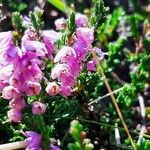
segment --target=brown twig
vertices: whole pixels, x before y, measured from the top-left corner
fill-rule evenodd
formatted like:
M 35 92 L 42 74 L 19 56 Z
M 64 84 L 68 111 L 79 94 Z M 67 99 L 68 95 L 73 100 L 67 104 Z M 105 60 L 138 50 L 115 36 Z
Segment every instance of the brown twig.
M 104 82 L 108 91 L 110 94 L 110 96 L 117 112 L 119 117 L 120 118 L 124 128 L 130 140 L 132 146 L 134 150 L 136 150 L 136 146 L 135 143 L 134 143 L 132 138 L 130 134 L 127 126 L 125 122 L 121 112 L 115 98 L 111 88 L 105 75 L 103 69 L 100 64 L 100 60 L 96 55 L 94 51 L 92 51 L 93 58 L 95 59 L 97 67 L 99 72 L 102 76 L 104 80 Z

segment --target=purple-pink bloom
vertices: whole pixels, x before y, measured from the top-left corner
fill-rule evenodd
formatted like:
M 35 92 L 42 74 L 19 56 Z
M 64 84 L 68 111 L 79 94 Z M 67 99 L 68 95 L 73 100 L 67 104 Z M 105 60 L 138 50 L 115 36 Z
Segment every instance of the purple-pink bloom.
M 22 112 L 15 109 L 12 109 L 8 111 L 7 114 L 7 115 L 9 119 L 9 121 L 16 122 L 20 122 L 22 118 Z
M 95 60 L 92 60 L 88 62 L 87 65 L 87 70 L 92 71 L 96 71 L 96 64 Z
M 38 41 L 30 41 L 28 40 L 24 42 L 23 47 L 22 47 L 25 52 L 27 51 L 31 51 L 36 53 L 38 55 L 36 56 L 44 57 L 46 56 L 44 55 L 48 53 L 46 47 L 44 46 L 46 45 Z
M 46 92 L 50 95 L 53 96 L 58 94 L 59 92 L 59 87 L 56 82 L 49 82 L 46 88 Z
M 102 60 L 105 56 L 105 55 L 109 55 L 108 54 L 107 52 L 102 52 L 102 50 L 100 48 L 96 47 L 94 47 L 93 50 Z
M 69 57 L 67 57 L 66 60 L 67 66 L 68 64 L 70 74 L 74 76 L 78 76 L 81 70 L 80 64 L 79 63 L 77 59 L 71 56 Z
M 46 109 L 46 108 L 45 104 L 42 103 L 38 101 L 36 101 L 32 103 L 32 113 L 36 115 L 40 115 L 45 113 Z
M 7 65 L 7 66 L 0 67 L 0 92 L 2 92 L 3 88 L 7 86 L 8 86 L 9 79 L 12 73 L 13 73 L 13 68 L 14 70 L 12 63 L 11 65 Z
M 90 46 L 90 43 L 91 45 L 94 40 L 94 29 L 92 28 L 82 27 L 80 27 L 76 29 L 76 33 L 77 37 L 78 38 L 83 41 L 88 45 L 86 46 Z
M 66 20 L 64 18 L 60 18 L 56 20 L 55 21 L 56 30 L 62 30 L 66 28 Z
M 51 148 L 50 150 L 61 150 L 59 147 L 53 144 L 52 143 Z
M 26 106 L 25 100 L 21 97 L 17 98 L 12 99 L 9 103 L 9 106 L 13 109 L 20 111 L 21 110 Z
M 52 79 L 60 78 L 60 76 L 64 74 L 68 74 L 69 73 L 69 69 L 67 64 L 63 63 L 64 64 L 56 64 L 56 66 L 52 69 L 51 74 Z
M 87 26 L 88 20 L 87 16 L 83 14 L 77 13 L 75 17 L 75 22 L 78 27 L 83 27 Z
M 76 54 L 73 48 L 68 46 L 65 46 L 61 48 L 56 55 L 54 61 L 55 63 L 61 61 L 62 62 L 66 62 L 66 59 L 71 56 L 75 58 L 76 58 Z
M 78 60 L 83 61 L 85 60 L 85 56 L 86 56 L 88 52 L 88 48 L 85 42 L 80 39 L 77 38 L 76 42 L 75 42 L 73 47 L 76 53 L 77 57 Z
M 65 97 L 70 96 L 72 92 L 72 90 L 70 86 L 66 86 L 62 85 L 60 87 L 60 94 Z
M 29 96 L 39 95 L 37 94 L 39 94 L 41 90 L 41 86 L 40 83 L 29 81 L 27 84 L 26 90 L 26 94 Z
M 40 134 L 32 131 L 27 131 L 23 133 L 26 137 L 25 141 L 27 144 L 28 145 L 25 150 L 40 150 L 40 147 L 42 138 Z
M 62 33 L 59 33 L 53 30 L 44 30 L 42 34 L 43 40 L 44 44 L 45 42 L 45 47 L 47 48 L 48 54 L 47 53 L 48 57 L 48 58 L 53 59 L 53 58 L 52 54 L 55 49 L 55 47 L 54 43 L 60 39 L 62 35 L 60 34 Z
M 16 98 L 20 96 L 19 93 L 18 89 L 14 88 L 16 87 L 11 86 L 8 86 L 4 87 L 4 88 L 2 92 L 2 97 L 5 99 L 9 99 Z

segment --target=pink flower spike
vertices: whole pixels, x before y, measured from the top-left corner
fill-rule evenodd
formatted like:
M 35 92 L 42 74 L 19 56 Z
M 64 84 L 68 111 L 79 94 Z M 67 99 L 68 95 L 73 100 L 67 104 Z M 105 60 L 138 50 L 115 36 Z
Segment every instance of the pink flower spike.
M 32 113 L 36 115 L 40 115 L 45 113 L 46 109 L 46 108 L 45 104 L 44 104 L 40 102 L 36 101 L 32 103 Z
M 47 88 L 46 86 L 46 91 L 49 95 L 53 96 L 59 93 L 59 86 L 55 83 L 57 82 L 49 82 Z
M 3 89 L 2 93 L 2 97 L 5 99 L 10 99 L 19 97 L 19 92 L 15 87 L 11 86 L 7 86 Z
M 26 93 L 29 97 L 30 96 L 38 95 L 40 93 L 41 89 L 41 85 L 39 83 L 30 81 L 27 83 L 26 92 Z
M 19 111 L 23 109 L 24 108 L 26 104 L 25 105 L 25 100 L 22 98 L 21 97 L 17 98 L 15 100 L 15 98 L 10 101 L 9 104 L 11 108 Z
M 83 27 L 87 26 L 88 20 L 87 16 L 83 14 L 77 13 L 75 17 L 75 22 L 78 27 Z
M 16 122 L 20 122 L 22 118 L 22 114 L 21 111 L 15 110 L 16 109 L 12 109 L 8 111 L 7 114 L 10 121 Z

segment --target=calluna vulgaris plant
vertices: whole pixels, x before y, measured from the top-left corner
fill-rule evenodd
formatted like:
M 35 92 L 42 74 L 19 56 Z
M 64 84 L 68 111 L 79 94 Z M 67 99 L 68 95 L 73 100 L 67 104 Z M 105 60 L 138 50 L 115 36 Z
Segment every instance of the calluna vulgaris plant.
M 0 125 L 11 134 L 10 142 L 20 140 L 24 140 L 26 145 L 26 150 L 58 150 L 62 149 L 77 150 L 90 150 L 103 148 L 103 146 L 109 149 L 113 149 L 112 147 L 123 149 L 139 149 L 148 150 L 150 144 L 147 133 L 149 134 L 147 117 L 149 114 L 149 107 L 145 108 L 143 99 L 141 95 L 148 91 L 147 84 L 149 83 L 150 69 L 150 55 L 149 51 L 150 41 L 150 25 L 149 12 L 146 6 L 139 7 L 134 0 L 131 1 L 133 8 L 137 13 L 126 14 L 123 8 L 118 8 L 111 13 L 113 14 L 108 13 L 109 9 L 104 6 L 103 0 L 97 0 L 93 9 L 87 15 L 79 13 L 69 9 L 68 19 L 60 18 L 55 21 L 56 30 L 51 29 L 45 30 L 42 18 L 44 12 L 38 8 L 29 13 L 29 17 L 24 17 L 18 12 L 13 13 L 12 20 L 14 31 L 0 32 L 0 91 L 2 99 L 0 103 L 3 103 L 5 111 L 1 114 Z M 116 72 L 127 65 L 130 67 L 123 77 L 119 77 Z M 135 50 L 129 49 L 128 44 L 131 39 L 134 43 Z M 141 112 L 142 123 L 139 121 L 135 122 L 132 120 L 137 118 L 139 112 Z M 101 99 L 111 96 L 113 105 L 108 97 L 106 102 Z M 136 107 L 139 97 L 140 111 Z M 135 129 L 140 122 L 143 126 Z M 139 29 L 142 25 L 142 34 L 139 33 Z M 5 115 L 7 110 L 7 118 Z M 102 96 L 108 93 L 105 97 Z M 82 122 L 82 126 L 79 122 Z M 122 124 L 124 128 L 121 128 Z

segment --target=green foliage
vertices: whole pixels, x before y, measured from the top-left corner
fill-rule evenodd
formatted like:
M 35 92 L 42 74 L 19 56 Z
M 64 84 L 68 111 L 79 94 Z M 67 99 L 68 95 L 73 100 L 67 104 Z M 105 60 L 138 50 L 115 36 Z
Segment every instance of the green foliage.
M 106 19 L 106 15 L 108 11 L 108 8 L 104 6 L 104 4 L 103 0 L 96 0 L 93 10 L 93 12 L 91 18 L 91 23 L 95 28 L 96 30 Z
M 51 139 L 54 131 L 54 126 L 52 125 L 48 126 L 50 125 L 46 125 L 44 120 L 42 116 L 38 115 L 33 115 L 31 116 L 27 115 L 24 119 L 25 125 L 26 123 L 26 127 L 29 131 L 30 130 L 36 131 L 42 135 L 42 146 L 43 150 L 45 150 L 49 149 L 50 143 L 50 137 Z
M 34 12 L 30 12 L 29 16 L 31 21 L 31 24 L 36 31 L 38 31 L 44 27 L 44 23 L 42 19 L 43 11 L 37 8 L 36 8 Z
M 74 139 L 75 141 L 75 143 L 69 143 L 68 146 L 69 150 L 93 150 L 94 148 L 93 144 L 90 143 L 90 140 L 85 138 L 85 132 L 83 132 L 83 128 L 81 124 L 79 124 L 79 122 L 75 120 L 74 120 L 71 122 L 70 133 Z
M 144 17 L 143 19 L 142 15 L 135 13 L 135 14 L 127 16 L 127 18 L 126 16 L 127 22 L 130 26 L 130 33 L 132 37 L 138 37 L 139 35 L 139 25 L 142 20 L 143 22 Z
M 115 68 L 115 66 L 120 64 L 122 58 L 123 52 L 122 54 L 123 50 L 122 49 L 125 43 L 125 38 L 123 37 L 121 37 L 117 39 L 118 40 L 114 42 L 110 42 L 107 47 L 108 47 L 108 51 L 109 55 L 108 60 L 109 70 L 113 70 L 111 69 Z
M 99 28 L 97 30 L 97 37 L 100 41 L 101 42 L 106 45 L 109 39 L 110 38 L 112 37 L 114 32 L 118 26 L 118 25 L 120 21 L 123 17 L 125 13 L 123 9 L 121 8 L 117 8 L 117 9 L 113 11 L 113 13 L 108 15 L 107 18 L 106 22 L 102 23 L 101 27 L 100 25 Z
M 58 9 L 63 12 L 66 12 L 67 11 L 67 7 L 63 1 L 64 0 L 48 0 L 48 2 Z
M 19 0 L 1 0 L 0 3 L 4 4 L 3 5 L 8 7 L 9 9 L 9 10 L 13 11 L 22 12 L 27 9 L 28 6 L 26 2 L 21 2 L 23 1 L 19 2 L 17 1 Z
M 148 140 L 144 140 L 144 139 L 139 143 L 141 144 L 137 145 L 137 150 L 149 150 L 150 146 L 150 141 Z
M 69 39 L 75 31 L 76 27 L 75 20 L 75 13 L 72 11 L 69 15 L 69 16 L 67 20 L 67 30 L 66 28 L 65 32 L 62 37 L 59 43 L 58 44 L 59 49 L 62 45 L 63 45 L 67 43 Z
M 18 32 L 22 33 L 25 29 L 25 27 L 23 25 L 23 20 L 21 14 L 18 12 L 14 12 L 12 16 L 12 23 L 14 27 Z

